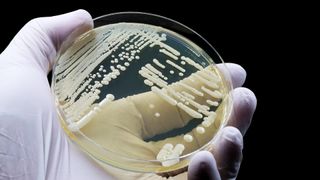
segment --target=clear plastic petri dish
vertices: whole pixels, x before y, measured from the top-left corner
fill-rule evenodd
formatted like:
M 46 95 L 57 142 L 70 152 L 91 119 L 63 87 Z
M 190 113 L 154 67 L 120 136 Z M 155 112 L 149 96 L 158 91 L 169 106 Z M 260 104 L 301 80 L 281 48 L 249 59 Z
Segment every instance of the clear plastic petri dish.
M 222 71 L 217 66 L 224 66 L 223 61 L 215 49 L 203 38 L 193 30 L 180 23 L 165 17 L 148 13 L 134 12 L 122 12 L 102 16 L 94 19 L 94 29 L 81 35 L 71 42 L 66 42 L 67 46 L 59 55 L 53 70 L 52 89 L 62 127 L 72 141 L 101 165 L 112 166 L 129 171 L 164 174 L 177 171 L 185 170 L 192 156 L 199 151 L 208 149 L 219 133 L 220 129 L 226 125 L 232 108 L 232 100 L 230 94 L 232 87 L 228 73 Z

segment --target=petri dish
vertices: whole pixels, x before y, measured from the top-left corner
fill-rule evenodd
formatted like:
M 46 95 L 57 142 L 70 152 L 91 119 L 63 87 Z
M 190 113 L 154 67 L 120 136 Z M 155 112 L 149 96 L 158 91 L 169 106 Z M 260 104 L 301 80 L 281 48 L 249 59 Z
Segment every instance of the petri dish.
M 224 66 L 222 59 L 214 48 L 196 32 L 182 24 L 171 19 L 154 14 L 138 12 L 121 12 L 105 15 L 94 19 L 94 28 L 78 37 L 74 41 L 66 40 L 64 48 L 60 52 L 53 70 L 52 89 L 61 124 L 68 137 L 82 150 L 102 166 L 111 166 L 128 171 L 150 173 L 155 173 L 166 176 L 171 173 L 186 170 L 191 157 L 199 151 L 209 149 L 211 144 L 219 134 L 219 130 L 226 125 L 232 108 L 232 100 L 230 93 L 232 87 L 229 74 L 221 71 L 216 65 Z

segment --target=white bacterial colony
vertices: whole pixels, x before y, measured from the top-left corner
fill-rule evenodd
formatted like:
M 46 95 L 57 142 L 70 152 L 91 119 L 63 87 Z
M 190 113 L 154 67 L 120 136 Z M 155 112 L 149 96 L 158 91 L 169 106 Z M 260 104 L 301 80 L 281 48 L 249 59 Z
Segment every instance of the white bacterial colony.
M 175 147 L 171 144 L 165 144 L 159 152 L 156 158 L 158 160 L 162 163 L 162 166 L 167 167 L 171 166 L 178 163 L 180 161 L 179 158 L 179 157 L 183 152 L 185 148 L 186 147 L 182 144 L 177 144 Z
M 67 124 L 70 131 L 75 132 L 86 126 L 100 110 L 106 107 L 113 101 L 118 100 L 117 94 L 105 94 L 105 90 L 111 84 L 132 68 L 139 63 L 141 65 L 137 71 L 139 78 L 143 78 L 143 84 L 149 90 L 174 108 L 177 108 L 192 118 L 203 120 L 195 129 L 195 133 L 201 134 L 205 134 L 206 130 L 214 123 L 217 115 L 211 107 L 215 109 L 219 106 L 224 97 L 223 91 L 221 85 L 221 78 L 217 72 L 209 68 L 205 68 L 199 62 L 194 60 L 187 56 L 185 52 L 179 52 L 177 48 L 166 42 L 169 36 L 164 28 L 142 24 L 128 23 L 120 23 L 101 27 L 82 36 L 74 45 L 73 49 L 68 51 L 59 58 L 64 60 L 59 60 L 55 72 L 55 82 L 54 90 L 59 102 L 62 102 L 61 107 L 65 114 Z M 182 143 L 174 145 L 172 144 L 165 144 L 156 156 L 163 166 L 167 167 L 179 163 L 179 159 L 186 147 Z M 146 109 L 152 112 L 153 117 L 160 119 L 165 115 L 160 113 L 161 109 L 153 104 L 149 104 Z M 152 57 L 145 58 L 143 52 L 149 48 L 157 50 L 161 56 L 166 58 Z M 195 141 L 193 136 L 189 134 L 183 136 L 184 143 L 191 143 Z M 173 82 L 172 77 L 174 76 L 179 77 L 178 81 Z
M 188 134 L 185 134 L 187 135 L 183 135 L 185 136 L 183 137 L 186 142 L 192 142 L 193 140 L 193 136 L 192 136 Z
M 196 132 L 200 134 L 204 134 L 205 133 L 205 129 L 204 128 L 199 126 L 199 127 L 196 128 Z

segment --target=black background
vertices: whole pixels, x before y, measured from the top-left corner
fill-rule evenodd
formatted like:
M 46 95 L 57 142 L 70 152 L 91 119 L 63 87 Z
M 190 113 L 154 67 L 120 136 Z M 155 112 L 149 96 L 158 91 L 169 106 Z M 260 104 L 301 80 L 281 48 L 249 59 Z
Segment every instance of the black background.
M 243 152 L 244 158 L 238 178 L 239 180 L 252 179 L 274 179 L 282 168 L 285 152 L 276 147 L 279 142 L 283 144 L 282 140 L 284 137 L 277 136 L 279 130 L 278 125 L 282 124 L 282 116 L 279 109 L 275 108 L 274 101 L 282 91 L 273 86 L 273 81 L 284 79 L 285 75 L 278 77 L 277 74 L 280 69 L 280 64 L 283 64 L 277 55 L 276 44 L 282 43 L 274 38 L 275 32 L 281 32 L 280 26 L 284 23 L 286 23 L 286 19 L 278 15 L 279 9 L 274 7 L 275 5 L 247 3 L 221 5 L 213 2 L 207 3 L 196 1 L 184 1 L 181 6 L 173 6 L 170 2 L 158 1 L 149 1 L 143 4 L 136 2 L 127 3 L 125 2 L 118 2 L 98 4 L 88 1 L 83 4 L 79 2 L 74 5 L 68 5 L 56 2 L 41 3 L 42 7 L 38 5 L 34 5 L 30 2 L 29 6 L 34 6 L 34 8 L 22 8 L 22 10 L 16 10 L 16 5 L 3 5 L 0 12 L 1 22 L 1 26 L 0 51 L 4 50 L 10 41 L 23 25 L 33 18 L 44 16 L 50 16 L 64 13 L 81 8 L 85 9 L 91 13 L 92 17 L 96 17 L 113 12 L 126 11 L 141 11 L 159 14 L 178 21 L 190 27 L 207 39 L 216 49 L 220 54 L 225 62 L 231 62 L 238 63 L 246 69 L 247 73 L 247 80 L 244 86 L 252 90 L 256 94 L 258 101 L 257 109 L 250 128 L 244 138 L 245 144 Z

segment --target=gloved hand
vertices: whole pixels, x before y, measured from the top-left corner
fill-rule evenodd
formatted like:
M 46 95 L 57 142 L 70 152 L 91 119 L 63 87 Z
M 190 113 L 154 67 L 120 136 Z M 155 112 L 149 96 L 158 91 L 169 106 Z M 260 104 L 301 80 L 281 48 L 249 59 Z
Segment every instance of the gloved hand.
M 103 170 L 89 158 L 81 152 L 68 141 L 58 122 L 55 107 L 46 76 L 53 66 L 56 54 L 65 38 L 73 32 L 80 34 L 92 28 L 92 19 L 87 12 L 81 10 L 59 16 L 35 19 L 31 21 L 19 32 L 6 49 L 0 56 L 0 81 L 1 85 L 0 96 L 0 179 L 107 179 L 117 178 L 117 170 L 110 168 L 109 172 Z M 234 99 L 234 112 L 228 124 L 235 127 L 225 127 L 222 134 L 213 146 L 212 153 L 200 152 L 194 157 L 189 167 L 188 178 L 193 179 L 202 179 L 206 176 L 210 179 L 231 179 L 236 177 L 241 161 L 242 137 L 249 125 L 256 105 L 256 99 L 252 92 L 244 88 L 237 88 L 233 91 Z M 238 87 L 242 85 L 245 79 L 245 71 L 237 65 L 228 64 L 231 74 L 234 87 Z M 137 175 L 136 177 L 154 177 L 154 175 Z M 186 178 L 186 173 L 177 176 Z

